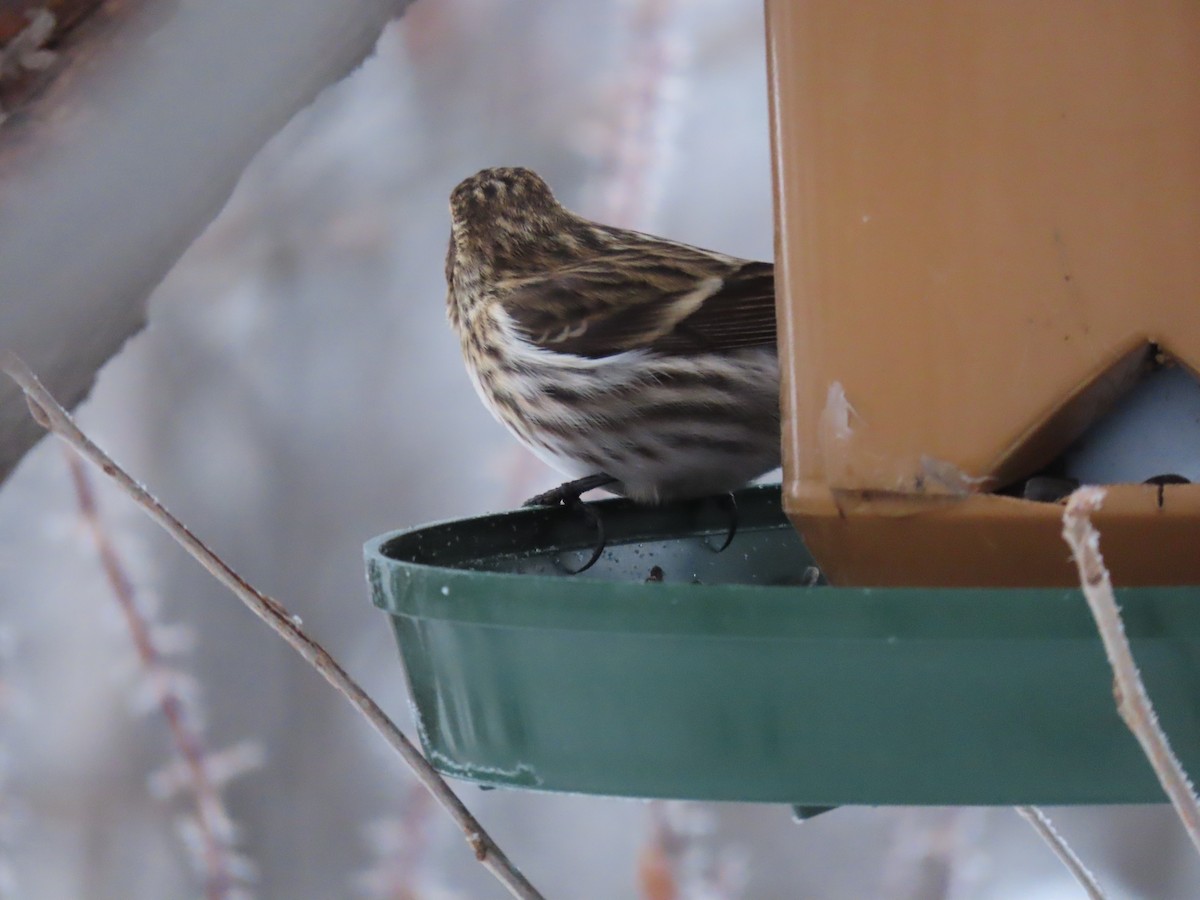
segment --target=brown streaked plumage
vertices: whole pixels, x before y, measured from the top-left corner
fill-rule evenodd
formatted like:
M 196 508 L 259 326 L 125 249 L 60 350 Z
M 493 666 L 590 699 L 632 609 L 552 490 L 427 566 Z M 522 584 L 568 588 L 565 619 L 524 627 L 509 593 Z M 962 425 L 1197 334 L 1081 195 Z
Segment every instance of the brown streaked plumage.
M 614 491 L 647 503 L 730 490 L 779 465 L 778 374 L 772 264 L 748 261 L 644 234 L 590 222 L 562 208 L 537 174 L 522 168 L 487 169 L 457 185 L 451 196 L 452 232 L 446 266 L 449 318 L 460 338 L 470 375 L 489 410 L 536 453 L 570 477 L 605 473 L 615 479 Z

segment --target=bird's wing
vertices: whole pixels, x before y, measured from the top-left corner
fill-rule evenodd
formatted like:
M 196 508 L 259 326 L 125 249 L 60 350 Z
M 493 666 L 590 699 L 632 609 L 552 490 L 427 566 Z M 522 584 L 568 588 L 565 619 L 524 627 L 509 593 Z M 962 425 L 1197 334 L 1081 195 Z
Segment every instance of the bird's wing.
M 636 349 L 688 354 L 775 345 L 776 333 L 773 264 L 733 259 L 663 242 L 667 251 L 655 253 L 639 249 L 613 250 L 586 261 L 499 285 L 498 297 L 506 313 L 524 337 L 544 349 L 596 358 Z

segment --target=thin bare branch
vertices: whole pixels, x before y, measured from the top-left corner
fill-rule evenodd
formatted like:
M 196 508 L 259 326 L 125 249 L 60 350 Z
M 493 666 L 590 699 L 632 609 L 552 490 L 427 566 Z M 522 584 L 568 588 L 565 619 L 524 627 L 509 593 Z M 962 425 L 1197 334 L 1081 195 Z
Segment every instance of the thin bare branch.
M 1028 821 L 1067 868 L 1075 879 L 1086 892 L 1090 900 L 1106 900 L 1106 896 L 1095 877 L 1074 852 L 1041 809 L 1035 806 L 1015 806 L 1015 811 Z
M 322 646 L 304 632 L 298 620 L 281 603 L 254 588 L 224 562 L 78 428 L 70 416 L 15 353 L 7 350 L 0 351 L 0 369 L 16 382 L 25 393 L 33 418 L 102 470 L 203 567 L 235 595 L 312 666 L 367 719 L 370 725 L 396 750 L 420 782 L 459 826 L 476 857 L 514 896 L 526 900 L 542 900 L 542 896 L 507 857 L 422 754 L 366 692 Z
M 1138 741 L 1184 826 L 1196 850 L 1200 853 L 1200 805 L 1188 776 L 1171 750 L 1166 736 L 1159 724 L 1133 658 L 1116 602 L 1110 577 L 1100 551 L 1098 533 L 1091 523 L 1090 517 L 1103 503 L 1105 492 L 1102 488 L 1086 486 L 1075 491 L 1068 500 L 1063 518 L 1064 524 L 1063 536 L 1070 548 L 1078 569 L 1082 589 L 1098 627 L 1114 677 L 1114 693 L 1119 713 Z

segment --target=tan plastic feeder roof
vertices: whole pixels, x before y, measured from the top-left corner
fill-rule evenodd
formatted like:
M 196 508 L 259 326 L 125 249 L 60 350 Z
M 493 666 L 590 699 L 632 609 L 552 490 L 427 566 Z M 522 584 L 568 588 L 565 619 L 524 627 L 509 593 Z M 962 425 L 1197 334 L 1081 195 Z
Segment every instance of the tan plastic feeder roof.
M 1127 391 L 1158 352 L 1196 373 L 1200 365 L 1200 4 L 1154 1 L 1100 7 L 1081 2 L 963 4 L 771 0 L 768 7 L 779 242 L 778 270 L 784 389 L 786 507 L 830 577 L 840 584 L 1069 584 L 1075 579 L 1060 532 L 1061 506 L 989 494 L 1047 465 Z M 1200 583 L 1200 485 L 1115 485 L 1097 522 L 1117 584 Z

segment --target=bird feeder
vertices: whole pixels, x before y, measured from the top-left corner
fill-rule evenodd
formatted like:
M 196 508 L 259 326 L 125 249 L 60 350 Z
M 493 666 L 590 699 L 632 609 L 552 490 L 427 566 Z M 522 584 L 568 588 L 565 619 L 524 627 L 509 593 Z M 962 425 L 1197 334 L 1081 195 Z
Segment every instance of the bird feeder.
M 389 614 L 401 651 L 426 756 L 444 773 L 483 785 L 628 796 L 776 802 L 814 806 L 849 804 L 1063 804 L 1161 801 L 1161 787 L 1115 710 L 1103 647 L 1078 588 L 849 588 L 810 584 L 812 559 L 781 511 L 778 486 L 738 492 L 739 530 L 733 545 L 717 553 L 728 527 L 728 508 L 712 499 L 652 508 L 614 499 L 596 504 L 609 536 L 609 548 L 585 575 L 566 575 L 590 555 L 595 532 L 588 520 L 561 508 L 528 509 L 385 535 L 368 543 L 365 554 L 375 604 Z M 1118 592 L 1127 631 L 1163 725 L 1187 768 L 1200 771 L 1200 604 L 1187 588 L 1137 588 Z
M 1098 6 L 1081 2 L 909 3 L 767 0 L 776 199 L 778 316 L 783 373 L 784 487 L 737 492 L 738 534 L 725 550 L 730 507 L 716 498 L 643 508 L 621 500 L 596 504 L 608 541 L 595 567 L 573 576 L 597 541 L 593 522 L 566 509 L 527 509 L 384 535 L 365 547 L 373 600 L 392 617 L 426 755 L 444 773 L 488 785 L 649 797 L 786 802 L 811 807 L 847 804 L 1052 804 L 1162 801 L 1162 791 L 1114 706 L 1105 654 L 1061 541 L 1061 502 L 1028 499 L 1013 487 L 1043 472 L 1155 368 L 1196 375 L 1200 354 L 1200 6 L 1180 0 Z M 1187 769 L 1200 770 L 1200 595 L 1200 486 L 1114 483 L 1097 521 L 1134 653 L 1163 724 Z
M 1200 6 L 1186 2 L 1127 3 L 1102 9 L 1083 2 L 985 4 L 785 2 L 768 2 L 778 233 L 777 272 L 782 360 L 786 509 L 832 582 L 847 585 L 1043 585 L 1072 583 L 1076 577 L 1059 539 L 1062 506 L 999 493 L 1054 461 L 1154 366 L 1200 367 Z M 1112 574 L 1119 584 L 1197 584 L 1200 578 L 1200 485 L 1116 484 L 1096 519 Z

